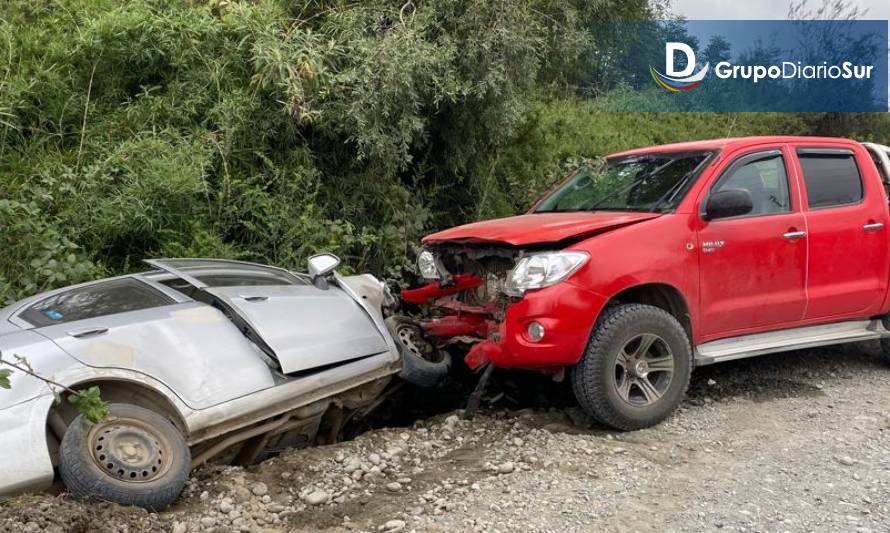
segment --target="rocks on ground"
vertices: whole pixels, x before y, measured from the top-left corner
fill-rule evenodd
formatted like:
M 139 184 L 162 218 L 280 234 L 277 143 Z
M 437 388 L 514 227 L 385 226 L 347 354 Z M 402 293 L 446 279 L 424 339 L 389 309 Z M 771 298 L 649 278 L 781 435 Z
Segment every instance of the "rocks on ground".
M 179 533 L 210 531 L 567 531 L 616 530 L 614 523 L 638 530 L 713 531 L 883 531 L 890 518 L 890 370 L 866 352 L 833 349 L 766 357 L 703 369 L 695 374 L 688 399 L 676 415 L 657 427 L 630 433 L 612 432 L 591 423 L 578 409 L 486 409 L 472 421 L 463 420 L 459 411 L 416 422 L 410 427 L 372 430 L 351 441 L 328 446 L 288 451 L 255 467 L 205 466 L 190 480 L 181 500 L 162 515 L 109 504 L 87 504 L 61 496 L 28 496 L 5 503 L 0 510 L 0 531 L 163 531 Z

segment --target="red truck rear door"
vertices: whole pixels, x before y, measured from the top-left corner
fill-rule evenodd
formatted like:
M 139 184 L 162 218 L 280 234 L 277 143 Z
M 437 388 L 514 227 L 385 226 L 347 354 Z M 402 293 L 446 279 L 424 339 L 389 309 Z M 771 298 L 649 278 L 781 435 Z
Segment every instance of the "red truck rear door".
M 879 312 L 886 292 L 890 267 L 890 232 L 886 199 L 879 177 L 868 153 L 862 148 L 799 145 L 795 147 L 797 173 L 803 185 L 808 239 L 807 319 L 823 319 L 848 316 L 865 316 Z

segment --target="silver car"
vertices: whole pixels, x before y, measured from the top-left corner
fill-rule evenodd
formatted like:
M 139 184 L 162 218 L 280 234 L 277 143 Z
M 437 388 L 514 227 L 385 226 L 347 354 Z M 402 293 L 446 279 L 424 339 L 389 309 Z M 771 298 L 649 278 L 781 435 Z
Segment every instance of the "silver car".
M 54 392 L 46 382 L 21 371 L 13 371 L 11 390 L 0 392 L 0 495 L 43 488 L 52 483 L 56 466 L 66 487 L 76 495 L 161 510 L 178 496 L 191 469 L 209 460 L 252 463 L 283 447 L 335 441 L 346 423 L 371 411 L 393 386 L 397 373 L 419 385 L 432 385 L 447 371 L 448 359 L 440 354 L 424 359 L 411 342 L 412 326 L 407 320 L 385 321 L 383 310 L 389 295 L 385 285 L 370 275 L 342 277 L 333 272 L 340 260 L 324 253 L 309 260 L 309 275 L 257 264 L 217 259 L 168 259 L 147 261 L 155 270 L 67 287 L 28 298 L 0 311 L 0 350 L 6 360 L 21 355 L 36 373 L 77 391 L 97 384 L 110 415 L 97 425 L 86 422 L 68 402 L 54 403 Z

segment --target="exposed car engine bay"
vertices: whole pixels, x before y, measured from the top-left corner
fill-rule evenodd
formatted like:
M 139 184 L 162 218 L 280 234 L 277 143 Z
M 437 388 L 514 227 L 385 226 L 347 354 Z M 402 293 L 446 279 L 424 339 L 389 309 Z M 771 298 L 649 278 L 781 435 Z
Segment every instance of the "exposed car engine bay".
M 468 245 L 441 244 L 429 248 L 430 252 L 436 257 L 444 272 L 440 272 L 441 281 L 447 283 L 452 276 L 460 274 L 468 274 L 478 277 L 480 281 L 478 286 L 461 292 L 455 297 L 467 306 L 485 307 L 493 310 L 496 317 L 502 318 L 503 311 L 510 299 L 504 292 L 504 285 L 510 271 L 523 251 L 512 247 L 475 246 Z
M 426 306 L 425 316 L 417 321 L 427 337 L 439 345 L 460 344 L 471 347 L 477 343 L 497 334 L 500 322 L 504 320 L 507 307 L 518 298 L 507 294 L 505 288 L 509 274 L 525 251 L 516 247 L 453 243 L 444 243 L 427 246 L 418 259 L 418 267 L 423 276 L 430 283 L 415 289 L 401 291 L 401 299 L 406 303 Z

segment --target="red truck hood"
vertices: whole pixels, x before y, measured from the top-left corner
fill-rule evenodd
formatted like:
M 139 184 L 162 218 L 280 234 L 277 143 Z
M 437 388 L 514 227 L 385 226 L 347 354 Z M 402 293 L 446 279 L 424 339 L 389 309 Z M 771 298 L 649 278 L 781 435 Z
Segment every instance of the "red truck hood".
M 617 212 L 589 212 L 534 213 L 467 224 L 429 235 L 423 239 L 424 243 L 433 244 L 448 241 L 478 243 L 504 243 L 516 246 L 558 242 L 573 238 L 589 236 L 661 216 L 657 213 Z

